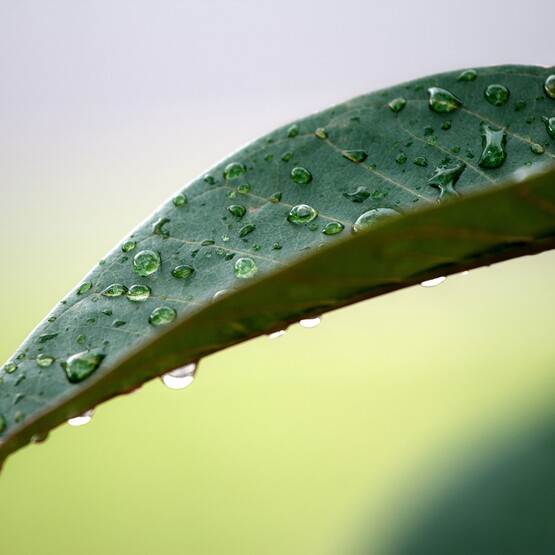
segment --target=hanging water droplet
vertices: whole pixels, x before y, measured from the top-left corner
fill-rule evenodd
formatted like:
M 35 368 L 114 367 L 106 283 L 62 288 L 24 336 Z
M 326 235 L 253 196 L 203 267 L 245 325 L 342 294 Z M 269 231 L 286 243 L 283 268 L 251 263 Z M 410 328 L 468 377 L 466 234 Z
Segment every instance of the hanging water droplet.
M 255 226 L 254 224 L 247 224 L 240 229 L 239 233 L 239 237 L 242 238 L 254 231 L 256 227 Z
M 147 285 L 137 284 L 130 287 L 129 291 L 127 293 L 127 297 L 129 301 L 137 302 L 141 302 L 147 300 L 151 294 L 151 289 Z M 111 316 L 111 310 L 109 314 Z
M 428 89 L 429 101 L 429 107 L 434 111 L 440 113 L 448 113 L 462 107 L 462 101 L 451 92 L 445 89 L 437 87 L 432 87 Z
M 70 418 L 67 422 L 68 424 L 75 427 L 81 426 L 89 423 L 92 419 L 94 413 L 94 409 L 91 409 L 76 417 Z
M 406 105 L 407 102 L 405 98 L 401 97 L 399 97 L 392 100 L 388 103 L 389 108 L 394 112 L 397 113 L 401 111 Z
M 544 122 L 546 129 L 547 133 L 553 138 L 555 138 L 555 117 L 549 117 L 551 118 L 543 117 L 542 116 L 542 121 Z
M 501 106 L 506 103 L 509 98 L 510 94 L 509 90 L 504 86 L 500 84 L 491 84 L 485 89 L 484 94 L 487 101 L 492 105 L 497 106 Z
M 176 390 L 184 389 L 193 383 L 197 367 L 197 363 L 191 363 L 167 373 L 160 377 L 162 381 L 168 388 Z
M 234 273 L 237 278 L 245 279 L 252 278 L 258 271 L 258 267 L 253 259 L 248 257 L 243 257 L 235 261 L 234 268 Z
M 450 198 L 458 197 L 460 195 L 453 189 L 467 165 L 464 162 L 460 161 L 451 166 L 447 166 L 443 165 L 436 168 L 433 176 L 428 180 L 427 184 L 440 190 L 440 195 L 438 201 L 441 201 Z
M 353 162 L 357 163 L 361 163 L 367 159 L 368 155 L 367 151 L 362 149 L 357 150 L 344 150 L 342 154 L 345 158 Z
M 325 128 L 321 127 L 317 129 L 316 128 L 315 135 L 320 139 L 325 140 L 328 138 L 328 134 Z
M 166 217 L 162 217 L 157 221 L 153 224 L 152 231 L 153 235 L 158 235 L 162 237 L 166 238 L 170 236 L 169 230 L 163 228 L 172 220 Z
M 72 383 L 79 383 L 91 375 L 100 365 L 105 356 L 103 353 L 98 350 L 90 350 L 75 354 L 68 358 L 66 362 L 62 363 L 62 367 L 64 368 L 68 380 Z
M 12 361 L 9 361 L 5 363 L 4 367 L 4 371 L 9 374 L 13 373 L 17 370 L 18 366 Z
M 225 179 L 232 179 L 242 176 L 246 171 L 246 167 L 242 163 L 234 162 L 227 165 L 224 171 L 223 175 Z
M 160 256 L 157 252 L 150 250 L 144 250 L 135 255 L 133 262 L 133 268 L 136 274 L 142 277 L 145 277 L 151 275 L 159 269 L 161 264 L 161 260 Z
M 186 204 L 187 204 L 188 200 L 187 196 L 183 194 L 177 194 L 173 199 L 173 203 L 175 207 L 180 207 Z
M 293 125 L 289 127 L 287 134 L 288 137 L 291 138 L 298 136 L 299 132 L 298 126 L 295 124 L 293 124 Z
M 482 144 L 483 150 L 477 165 L 482 167 L 492 169 L 500 167 L 506 159 L 506 153 L 505 149 L 506 139 L 506 134 L 504 130 L 494 130 L 485 124 L 481 124 Z
M 327 235 L 334 235 L 339 233 L 344 229 L 344 225 L 342 223 L 335 221 L 328 223 L 323 230 L 323 233 Z
M 177 312 L 173 308 L 165 306 L 157 308 L 153 310 L 149 317 L 149 323 L 154 326 L 159 326 L 168 324 L 174 321 L 177 316 Z
M 426 167 L 428 166 L 428 162 L 426 158 L 422 156 L 420 156 L 413 159 L 413 163 L 418 166 L 422 167 Z
M 184 278 L 192 274 L 195 270 L 191 266 L 185 265 L 179 265 L 172 270 L 172 276 L 179 279 Z
M 39 343 L 44 343 L 53 339 L 57 337 L 58 335 L 58 333 L 52 333 L 50 334 L 41 334 L 39 337 Z
M 43 354 L 39 354 L 36 358 L 36 364 L 40 367 L 44 368 L 49 367 L 56 361 L 53 357 Z
M 398 217 L 402 214 L 392 209 L 386 208 L 377 208 L 368 211 L 359 216 L 353 226 L 353 232 L 357 233 L 375 226 L 375 225 Z
M 304 204 L 299 204 L 301 205 L 294 206 L 290 211 L 287 217 L 288 221 L 295 224 L 302 225 L 310 222 L 314 220 L 318 215 L 318 211 L 308 205 Z
M 111 285 L 102 291 L 101 295 L 108 297 L 118 297 L 124 295 L 129 290 L 124 285 L 119 283 L 116 283 Z
M 395 159 L 396 163 L 400 164 L 404 164 L 407 160 L 407 157 L 405 153 L 402 152 L 398 154 Z
M 286 334 L 286 330 L 278 330 L 278 331 L 268 334 L 268 338 L 271 339 L 275 339 L 280 337 Z
M 544 83 L 544 90 L 548 97 L 555 99 L 555 74 L 548 76 Z
M 314 317 L 316 318 L 302 319 L 298 322 L 302 327 L 307 328 L 313 328 L 317 326 L 321 323 L 321 318 L 319 317 Z
M 280 192 L 275 192 L 277 193 L 273 193 L 268 199 L 269 201 L 273 203 L 277 203 L 281 201 L 282 195 L 282 193 Z
M 311 173 L 306 168 L 302 167 L 295 167 L 290 171 L 290 176 L 293 181 L 298 184 L 307 184 L 311 182 L 313 178 Z
M 125 242 L 122 245 L 121 250 L 126 253 L 132 250 L 136 247 L 136 242 L 130 240 Z
M 93 285 L 92 282 L 88 281 L 83 283 L 79 286 L 79 287 L 77 291 L 77 295 L 81 295 L 87 292 L 91 289 Z
M 545 148 L 541 145 L 537 143 L 532 143 L 531 145 L 530 143 L 530 148 L 533 153 L 539 155 L 544 153 L 545 152 Z
M 474 81 L 477 77 L 477 73 L 474 69 L 469 69 L 464 71 L 459 75 L 458 80 L 458 81 L 463 82 L 467 82 Z
M 442 283 L 446 280 L 446 276 L 442 276 L 435 278 L 421 282 L 420 286 L 427 287 L 433 287 L 438 285 Z

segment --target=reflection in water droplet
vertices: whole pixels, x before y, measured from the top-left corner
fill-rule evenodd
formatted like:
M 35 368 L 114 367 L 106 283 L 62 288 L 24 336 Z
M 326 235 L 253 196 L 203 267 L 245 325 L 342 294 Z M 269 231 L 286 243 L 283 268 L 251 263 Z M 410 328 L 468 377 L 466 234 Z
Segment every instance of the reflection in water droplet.
M 278 330 L 278 331 L 268 334 L 268 338 L 271 339 L 275 339 L 280 337 L 286 334 L 286 330 Z
M 234 162 L 227 165 L 224 171 L 223 175 L 225 179 L 232 179 L 242 176 L 246 171 L 246 167 L 242 163 Z
M 187 204 L 188 200 L 186 195 L 182 194 L 177 194 L 173 199 L 173 203 L 175 207 L 180 207 L 186 204 Z
M 167 373 L 160 377 L 162 381 L 168 388 L 176 390 L 184 389 L 193 383 L 197 367 L 197 363 L 191 363 Z
M 321 128 L 316 129 L 315 133 L 316 137 L 320 138 L 320 139 L 324 140 L 328 138 L 328 134 L 326 130 L 326 129 L 321 127 Z
M 151 250 L 145 250 L 136 254 L 133 260 L 133 268 L 136 274 L 142 277 L 145 277 L 151 275 L 159 269 L 161 262 L 160 254 Z
M 380 223 L 399 217 L 401 214 L 393 209 L 385 208 L 377 208 L 368 211 L 359 216 L 353 225 L 353 232 L 356 233 L 372 227 Z
M 548 76 L 544 83 L 544 90 L 548 97 L 555 99 L 555 74 Z
M 242 257 L 237 260 L 234 265 L 234 273 L 237 278 L 245 279 L 252 278 L 258 271 L 258 267 L 253 259 L 248 257 Z
M 310 222 L 315 219 L 318 215 L 318 211 L 308 205 L 304 204 L 299 204 L 301 205 L 294 206 L 290 211 L 287 217 L 288 221 L 295 224 L 302 225 Z
M 429 101 L 429 107 L 434 111 L 440 113 L 448 113 L 463 106 L 462 101 L 449 91 L 445 89 L 437 87 L 432 87 L 428 89 Z
M 546 129 L 547 133 L 553 138 L 555 138 L 555 117 L 549 117 L 551 118 L 543 117 L 542 116 L 542 121 L 544 122 Z
M 116 283 L 111 285 L 102 291 L 101 295 L 108 297 L 118 297 L 124 295 L 129 290 L 124 285 L 119 283 Z
M 306 168 L 302 167 L 295 167 L 290 171 L 290 176 L 293 181 L 298 184 L 307 184 L 311 182 L 313 178 L 311 173 Z
M 195 270 L 191 266 L 185 265 L 179 265 L 172 270 L 172 276 L 179 279 L 184 278 L 192 274 Z
M 481 124 L 482 144 L 483 150 L 477 165 L 482 167 L 491 169 L 500 167 L 504 162 L 506 158 L 505 143 L 506 145 L 506 134 L 504 130 L 494 130 L 485 124 Z
M 151 294 L 151 290 L 148 286 L 140 284 L 132 285 L 127 294 L 128 300 L 135 302 L 141 302 L 147 300 Z
M 223 289 L 219 291 L 218 291 L 213 295 L 212 300 L 214 302 L 228 295 L 234 291 L 231 289 Z
M 405 98 L 401 97 L 399 97 L 392 100 L 388 103 L 389 108 L 394 112 L 397 113 L 401 111 L 406 105 L 407 102 Z
M 43 354 L 39 354 L 36 358 L 36 364 L 40 367 L 44 368 L 49 367 L 52 365 L 55 360 L 53 357 Z
M 420 286 L 427 287 L 433 287 L 438 285 L 442 283 L 446 280 L 446 276 L 442 276 L 435 278 L 421 282 Z
M 487 101 L 492 105 L 497 106 L 501 106 L 506 103 L 509 98 L 510 94 L 509 90 L 504 86 L 500 84 L 491 84 L 485 89 L 484 94 Z
M 159 326 L 168 324 L 174 321 L 177 316 L 177 312 L 173 308 L 165 306 L 157 308 L 153 310 L 149 317 L 149 323 L 154 326 Z
M 353 162 L 357 163 L 361 163 L 367 159 L 368 155 L 367 151 L 362 149 L 357 150 L 344 150 L 342 154 L 345 158 Z
M 339 233 L 344 229 L 344 225 L 342 223 L 335 221 L 328 223 L 323 230 L 323 233 L 327 235 L 334 235 Z
M 438 201 L 442 201 L 449 198 L 459 197 L 459 194 L 453 189 L 467 165 L 464 162 L 460 161 L 451 166 L 440 166 L 436 168 L 433 176 L 428 180 L 427 184 L 440 190 L 440 195 Z
M 79 383 L 91 375 L 100 365 L 105 356 L 104 354 L 97 350 L 93 350 L 89 351 L 86 351 L 75 354 L 68 358 L 66 362 L 62 364 L 68 379 L 71 383 Z
M 82 283 L 79 287 L 77 291 L 77 295 L 81 295 L 85 293 L 91 289 L 93 285 L 91 285 L 93 284 L 89 281 Z
M 464 71 L 458 76 L 458 81 L 462 82 L 466 82 L 473 81 L 477 78 L 477 73 L 474 69 L 469 69 Z
M 132 250 L 136 247 L 136 242 L 130 240 L 125 242 L 122 245 L 121 250 L 126 253 Z
M 314 317 L 316 318 L 302 319 L 298 322 L 302 327 L 307 328 L 313 328 L 317 326 L 321 323 L 321 318 L 319 317 Z
M 94 409 L 90 409 L 81 415 L 70 419 L 66 422 L 70 425 L 76 427 L 84 425 L 90 422 L 94 413 Z

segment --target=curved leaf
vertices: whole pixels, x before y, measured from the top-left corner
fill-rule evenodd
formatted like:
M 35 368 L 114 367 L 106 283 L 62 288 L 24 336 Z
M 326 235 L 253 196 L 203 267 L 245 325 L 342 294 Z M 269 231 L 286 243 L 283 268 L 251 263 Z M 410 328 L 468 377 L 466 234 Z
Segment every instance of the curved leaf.
M 35 330 L 3 368 L 0 379 L 0 460 L 30 440 L 43 438 L 51 428 L 113 396 L 133 390 L 146 380 L 198 360 L 210 353 L 255 336 L 284 328 L 292 322 L 431 278 L 554 247 L 555 243 L 555 96 L 553 70 L 534 67 L 508 66 L 438 75 L 363 96 L 280 129 L 246 147 L 175 195 L 132 233 L 89 274 Z

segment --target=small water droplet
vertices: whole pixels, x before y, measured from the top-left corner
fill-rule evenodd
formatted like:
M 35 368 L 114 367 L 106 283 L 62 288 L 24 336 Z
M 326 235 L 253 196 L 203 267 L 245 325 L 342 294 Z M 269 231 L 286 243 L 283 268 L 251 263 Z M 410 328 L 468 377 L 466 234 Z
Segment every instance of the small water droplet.
M 159 254 L 151 250 L 145 250 L 136 254 L 133 260 L 133 269 L 138 276 L 145 277 L 151 275 L 159 269 L 161 264 L 161 259 Z
M 238 192 L 241 194 L 248 194 L 250 190 L 251 189 L 250 184 L 245 182 L 245 183 L 240 184 L 237 188 L 237 192 Z
M 343 193 L 344 197 L 352 201 L 352 202 L 361 203 L 370 197 L 370 193 L 367 187 L 358 187 L 355 191 L 351 193 L 347 192 Z
M 216 179 L 210 174 L 206 174 L 203 178 L 204 182 L 205 182 L 210 185 L 214 185 L 216 183 Z
M 428 280 L 423 281 L 420 285 L 424 287 L 433 287 L 438 285 L 442 283 L 446 280 L 446 276 L 442 276 Z
M 177 312 L 173 308 L 165 306 L 157 308 L 153 310 L 149 317 L 149 323 L 154 326 L 159 326 L 168 324 L 174 321 L 177 316 Z
M 229 234 L 223 234 L 221 237 L 221 238 L 223 242 L 227 242 L 231 239 L 230 238 Z
M 380 223 L 399 217 L 401 214 L 393 209 L 385 208 L 377 208 L 367 211 L 358 217 L 353 226 L 353 232 L 357 233 L 370 228 Z
M 79 383 L 91 375 L 100 365 L 105 356 L 104 354 L 97 350 L 91 350 L 75 354 L 68 358 L 66 362 L 62 364 L 68 379 L 71 383 Z
M 335 221 L 331 222 L 330 222 L 323 228 L 323 233 L 327 235 L 334 235 L 339 233 L 344 230 L 344 226 L 342 223 Z
M 286 334 L 286 330 L 278 330 L 278 331 L 268 334 L 268 338 L 271 339 L 275 339 L 280 337 Z
M 53 322 L 57 320 L 57 317 L 56 316 L 52 316 L 48 318 L 48 322 L 52 323 Z
M 227 207 L 227 210 L 234 216 L 238 218 L 242 218 L 246 213 L 246 209 L 244 206 L 238 205 L 231 205 Z
M 121 250 L 126 253 L 132 250 L 136 247 L 136 242 L 130 240 L 125 242 L 122 245 Z
M 539 155 L 544 153 L 545 152 L 545 148 L 541 145 L 537 143 L 532 143 L 531 145 L 530 143 L 530 148 L 533 153 Z
M 492 169 L 500 167 L 504 162 L 506 158 L 505 143 L 506 145 L 506 134 L 504 130 L 494 130 L 485 124 L 481 124 L 482 144 L 483 150 L 477 165 L 482 167 Z
M 225 179 L 234 179 L 243 175 L 246 171 L 246 167 L 241 163 L 237 162 L 234 162 L 227 165 L 224 171 L 223 175 Z
M 407 160 L 407 157 L 405 153 L 402 152 L 398 154 L 395 159 L 396 163 L 400 164 L 404 164 Z
M 39 343 L 44 343 L 53 339 L 57 337 L 58 333 L 54 333 L 50 334 L 41 334 L 39 337 Z
M 176 278 L 181 279 L 186 277 L 192 274 L 195 270 L 191 266 L 185 265 L 179 265 L 172 270 L 172 276 Z
M 108 297 L 118 297 L 124 295 L 129 290 L 124 285 L 119 283 L 116 283 L 111 285 L 102 291 L 101 295 Z
M 440 195 L 438 201 L 441 201 L 450 198 L 458 197 L 460 195 L 453 189 L 467 165 L 464 162 L 460 161 L 451 166 L 442 165 L 436 168 L 433 176 L 428 180 L 427 184 L 440 190 Z
M 429 101 L 429 107 L 434 111 L 440 113 L 448 113 L 463 106 L 462 101 L 451 92 L 445 89 L 437 87 L 432 87 L 428 89 Z
M 18 353 L 16 357 L 16 360 L 23 360 L 26 356 L 27 355 L 23 352 L 19 353 Z
M 84 344 L 86 341 L 86 336 L 81 334 L 77 337 L 76 342 L 79 344 Z
M 317 326 L 321 323 L 321 318 L 319 317 L 314 317 L 316 318 L 302 319 L 298 322 L 302 327 L 307 328 L 313 328 Z
M 548 97 L 555 99 L 555 74 L 548 76 L 544 83 L 544 90 Z
M 282 195 L 282 193 L 280 192 L 274 192 L 268 199 L 269 201 L 273 203 L 277 203 L 281 201 Z
M 301 205 L 294 206 L 290 211 L 287 217 L 287 220 L 292 223 L 300 225 L 306 224 L 314 220 L 318 215 L 318 211 L 308 205 L 304 204 L 299 204 Z
M 252 278 L 258 271 L 258 267 L 253 259 L 248 257 L 243 257 L 235 261 L 234 268 L 234 273 L 237 278 L 245 279 Z
M 187 204 L 188 200 L 187 196 L 183 194 L 177 194 L 173 199 L 173 203 L 175 207 L 180 207 L 186 204 Z
M 126 321 L 120 320 L 116 320 L 112 322 L 112 327 L 117 328 L 119 328 L 125 325 L 126 325 Z
M 68 424 L 75 427 L 81 426 L 89 423 L 92 419 L 94 413 L 94 409 L 91 409 L 76 417 L 70 418 L 67 422 Z
M 184 389 L 193 383 L 197 367 L 197 363 L 191 363 L 167 373 L 160 377 L 162 381 L 168 388 L 176 390 Z
M 406 105 L 407 102 L 405 98 L 401 97 L 399 97 L 392 100 L 388 103 L 389 108 L 394 112 L 397 113 L 401 111 Z
M 526 104 L 525 101 L 521 100 L 518 100 L 515 104 L 515 111 L 517 112 L 521 111 L 525 108 Z
M 291 151 L 287 151 L 283 153 L 281 159 L 283 160 L 281 161 L 287 162 L 291 160 L 293 156 L 293 152 Z
M 362 163 L 367 159 L 368 155 L 367 151 L 361 149 L 358 150 L 344 150 L 342 154 L 344 158 L 356 163 Z
M 313 178 L 311 173 L 306 168 L 302 167 L 295 167 L 290 171 L 290 176 L 293 181 L 298 184 L 307 184 L 311 182 Z
M 79 287 L 77 291 L 77 295 L 81 295 L 87 292 L 92 289 L 93 284 L 89 281 L 82 283 Z
M 287 136 L 290 138 L 294 138 L 294 137 L 298 136 L 299 132 L 298 126 L 296 124 L 292 124 L 294 125 L 290 126 L 287 132 Z
M 253 224 L 247 224 L 241 228 L 239 232 L 239 237 L 242 238 L 254 231 L 257 227 Z
M 491 84 L 485 89 L 484 94 L 487 101 L 492 105 L 497 106 L 501 106 L 507 102 L 509 98 L 510 94 L 509 90 L 504 86 L 500 84 Z
M 542 117 L 542 121 L 544 122 L 546 129 L 547 133 L 553 138 L 555 138 L 555 117 Z
M 55 362 L 55 359 L 51 356 L 50 356 L 43 354 L 39 354 L 36 358 L 36 362 L 37 366 L 44 368 L 49 367 Z
M 9 374 L 13 373 L 17 370 L 18 366 L 12 361 L 8 361 L 4 366 L 4 371 Z
M 169 230 L 163 228 L 172 220 L 166 217 L 162 217 L 157 221 L 153 224 L 152 231 L 153 235 L 158 235 L 162 237 L 166 238 L 170 236 Z
M 469 69 L 462 72 L 461 73 L 458 78 L 458 81 L 463 82 L 467 82 L 474 81 L 477 77 L 477 72 L 473 69 Z
M 315 132 L 316 137 L 320 139 L 325 140 L 328 138 L 328 134 L 325 128 L 321 127 L 319 128 L 317 128 Z
M 228 295 L 234 291 L 231 289 L 223 289 L 219 291 L 218 291 L 213 295 L 212 300 L 214 302 Z
M 273 159 L 273 155 L 271 154 L 267 154 L 264 156 L 264 160 L 267 161 L 272 161 Z
M 413 163 L 418 166 L 422 167 L 426 167 L 428 166 L 428 162 L 426 158 L 422 156 L 420 156 L 413 159 Z

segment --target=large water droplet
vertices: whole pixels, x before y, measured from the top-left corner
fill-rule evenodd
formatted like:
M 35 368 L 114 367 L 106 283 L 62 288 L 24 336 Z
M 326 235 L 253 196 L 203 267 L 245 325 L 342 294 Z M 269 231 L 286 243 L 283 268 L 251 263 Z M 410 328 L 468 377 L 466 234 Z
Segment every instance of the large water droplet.
M 75 427 L 81 426 L 89 423 L 92 419 L 94 413 L 94 409 L 91 409 L 76 417 L 70 418 L 67 422 L 68 424 Z
M 451 166 L 440 166 L 436 168 L 433 176 L 428 180 L 427 184 L 440 190 L 439 201 L 449 198 L 459 197 L 459 194 L 453 189 L 466 167 L 466 163 L 460 161 Z
M 158 270 L 161 264 L 161 260 L 160 256 L 157 252 L 150 250 L 144 250 L 136 254 L 133 260 L 133 268 L 136 274 L 142 277 L 149 276 Z
M 361 163 L 366 160 L 368 156 L 368 152 L 362 149 L 357 150 L 344 150 L 342 154 L 347 159 L 353 162 L 357 163 Z
M 242 218 L 245 214 L 246 213 L 246 209 L 244 206 L 240 205 L 231 205 L 227 207 L 227 210 L 234 216 L 238 218 Z
M 388 103 L 389 108 L 394 112 L 397 113 L 401 111 L 406 105 L 407 102 L 405 98 L 401 97 L 399 97 L 392 100 Z
M 308 205 L 304 204 L 299 204 L 301 205 L 294 206 L 290 211 L 287 217 L 288 221 L 295 224 L 302 225 L 310 222 L 315 219 L 318 215 L 318 211 Z
M 555 138 L 555 117 L 542 117 L 542 121 L 545 123 L 547 133 L 553 138 Z
M 334 235 L 339 233 L 344 229 L 344 225 L 341 223 L 337 221 L 332 221 L 334 222 L 330 222 L 323 228 L 323 233 L 327 235 Z
M 442 276 L 435 278 L 421 282 L 421 286 L 426 287 L 433 287 L 438 285 L 442 283 L 446 280 L 446 276 Z
M 463 82 L 467 82 L 474 81 L 477 77 L 477 73 L 474 69 L 469 69 L 462 72 L 461 73 L 458 78 L 458 81 Z
M 36 364 L 40 367 L 44 368 L 49 367 L 52 365 L 55 360 L 54 358 L 45 354 L 39 354 L 36 358 Z
M 548 97 L 555 99 L 555 74 L 548 76 L 544 83 L 544 90 Z
M 439 113 L 448 113 L 463 106 L 462 101 L 451 92 L 445 89 L 437 87 L 432 87 L 428 89 L 429 101 L 429 105 L 432 110 Z
M 302 167 L 295 167 L 290 171 L 290 176 L 293 181 L 298 184 L 307 184 L 311 182 L 313 178 L 311 173 L 306 168 Z
M 180 368 L 167 373 L 160 377 L 162 381 L 168 388 L 176 390 L 184 389 L 193 383 L 197 367 L 197 363 L 190 363 Z
M 68 379 L 71 383 L 79 383 L 91 375 L 100 365 L 105 356 L 104 354 L 97 350 L 91 350 L 75 354 L 68 358 L 66 362 L 62 364 Z
M 77 291 L 77 295 L 81 295 L 87 292 L 91 289 L 93 285 L 92 282 L 88 281 L 83 283 L 79 286 L 79 287 Z
M 248 257 L 243 257 L 235 261 L 234 268 L 234 273 L 237 278 L 245 279 L 252 278 L 258 271 L 258 267 L 253 259 Z
M 124 285 L 119 283 L 116 283 L 111 285 L 102 291 L 101 295 L 108 297 L 118 297 L 124 295 L 129 290 Z
M 174 309 L 170 307 L 163 306 L 157 308 L 153 310 L 149 317 L 149 323 L 154 326 L 159 326 L 168 324 L 174 321 L 177 317 L 177 313 Z
M 137 284 L 130 287 L 129 291 L 127 292 L 127 296 L 128 300 L 135 302 L 139 302 L 147 300 L 151 294 L 151 289 L 147 285 Z
M 500 84 L 491 84 L 485 89 L 484 93 L 485 99 L 491 104 L 495 106 L 501 106 L 506 103 L 509 98 L 510 94 L 509 90 L 504 86 Z
M 227 165 L 224 171 L 224 178 L 228 179 L 232 179 L 242 176 L 246 171 L 246 167 L 242 163 L 234 162 Z
M 500 167 L 504 162 L 506 158 L 505 143 L 506 145 L 506 134 L 504 130 L 494 130 L 485 124 L 481 124 L 482 144 L 483 150 L 480 158 L 478 162 L 479 166 L 486 168 L 492 169 Z
M 302 319 L 298 322 L 302 327 L 307 328 L 313 328 L 317 326 L 321 323 L 321 318 L 319 317 L 314 317 L 316 318 Z
M 184 278 L 192 274 L 195 270 L 191 266 L 185 265 L 179 265 L 172 270 L 172 276 L 179 279 Z
M 353 232 L 356 233 L 372 227 L 380 223 L 399 217 L 401 214 L 393 209 L 385 208 L 377 208 L 368 211 L 359 216 L 353 226 Z

